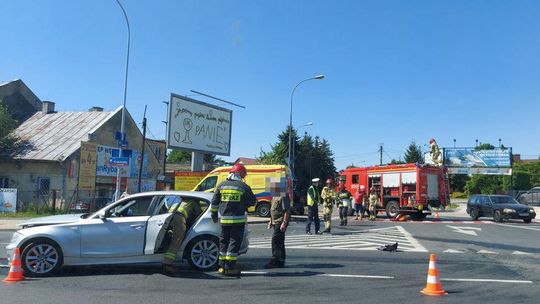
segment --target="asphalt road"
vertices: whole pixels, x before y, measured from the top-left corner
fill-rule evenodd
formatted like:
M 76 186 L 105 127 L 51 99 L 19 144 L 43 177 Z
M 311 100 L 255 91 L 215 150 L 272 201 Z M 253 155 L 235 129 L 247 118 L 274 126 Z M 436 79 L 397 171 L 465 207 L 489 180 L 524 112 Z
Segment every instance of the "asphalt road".
M 263 268 L 270 255 L 269 232 L 263 224 L 250 225 L 251 248 L 247 255 L 241 257 L 239 263 L 244 273 L 241 278 L 223 278 L 215 273 L 198 273 L 184 266 L 178 275 L 172 276 L 163 274 L 160 267 L 153 266 L 79 267 L 64 268 L 56 277 L 31 279 L 13 284 L 0 283 L 0 298 L 15 303 L 283 303 L 373 302 L 384 303 L 540 303 L 540 225 L 536 223 L 526 225 L 520 222 L 498 224 L 487 221 L 474 222 L 459 218 L 443 219 L 437 222 L 410 222 L 400 223 L 384 221 L 371 222 L 350 220 L 347 227 L 334 227 L 332 235 L 304 235 L 305 222 L 292 223 L 287 234 L 287 268 L 267 270 Z M 431 297 L 421 294 L 420 290 L 425 287 L 430 253 L 436 253 L 442 287 L 450 294 L 443 297 Z M 377 246 L 398 242 L 398 252 L 384 252 L 376 250 Z M 11 233 L 0 232 L 0 243 L 7 242 Z M 5 277 L 7 269 L 1 268 L 0 275 Z M 6 261 L 0 258 L 0 265 Z

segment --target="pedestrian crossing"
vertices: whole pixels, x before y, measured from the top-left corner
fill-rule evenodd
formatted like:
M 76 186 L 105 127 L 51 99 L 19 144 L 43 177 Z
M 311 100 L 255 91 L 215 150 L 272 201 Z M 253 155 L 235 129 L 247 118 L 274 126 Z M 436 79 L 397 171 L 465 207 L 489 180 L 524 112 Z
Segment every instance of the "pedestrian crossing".
M 364 230 L 333 234 L 313 235 L 299 234 L 286 236 L 285 245 L 287 249 L 315 249 L 319 250 L 323 249 L 332 250 L 377 250 L 378 247 L 389 244 L 399 243 L 398 251 L 411 252 L 426 252 L 428 251 L 401 226 L 390 227 Z M 250 238 L 250 248 L 271 248 L 271 237 L 259 237 L 257 238 Z

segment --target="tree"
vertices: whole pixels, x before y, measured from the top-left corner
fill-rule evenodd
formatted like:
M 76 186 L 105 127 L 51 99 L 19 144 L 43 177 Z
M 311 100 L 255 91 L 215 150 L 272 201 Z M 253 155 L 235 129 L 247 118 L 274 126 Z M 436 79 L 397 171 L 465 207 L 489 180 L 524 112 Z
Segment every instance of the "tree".
M 192 153 L 184 150 L 173 150 L 168 154 L 167 158 L 167 162 L 176 163 L 187 163 L 191 162 L 192 157 Z M 224 161 L 223 159 L 219 158 L 214 154 L 204 154 L 204 158 L 203 159 L 205 163 L 209 163 L 211 164 L 220 162 L 223 163 Z
M 0 151 L 8 151 L 14 148 L 18 138 L 11 133 L 17 126 L 17 121 L 12 118 L 8 110 L 4 105 L 2 100 L 0 98 Z
M 412 141 L 409 146 L 404 156 L 405 163 L 420 163 L 420 164 L 424 163 L 424 158 L 421 149 L 421 147 L 416 144 L 415 141 Z
M 405 164 L 406 162 L 400 159 L 396 160 L 397 159 L 392 159 L 390 163 L 391 164 Z

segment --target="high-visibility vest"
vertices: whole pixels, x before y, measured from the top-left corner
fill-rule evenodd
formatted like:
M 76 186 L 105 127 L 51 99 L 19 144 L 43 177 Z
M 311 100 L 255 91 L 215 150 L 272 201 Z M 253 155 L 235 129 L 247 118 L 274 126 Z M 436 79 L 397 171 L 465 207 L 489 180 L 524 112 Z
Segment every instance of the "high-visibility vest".
M 314 205 L 314 204 L 318 204 L 319 200 L 319 195 L 317 189 L 313 186 L 312 186 L 308 189 L 307 194 L 307 205 L 310 207 Z M 313 195 L 313 198 L 310 193 L 310 192 L 310 190 Z

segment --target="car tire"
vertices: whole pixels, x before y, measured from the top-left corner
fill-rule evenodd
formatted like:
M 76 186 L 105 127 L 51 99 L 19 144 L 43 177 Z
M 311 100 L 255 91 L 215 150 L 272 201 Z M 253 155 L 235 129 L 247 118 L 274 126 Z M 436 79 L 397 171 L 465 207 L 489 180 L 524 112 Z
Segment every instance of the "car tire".
M 191 241 L 187 248 L 186 255 L 189 264 L 193 268 L 199 271 L 214 271 L 218 268 L 219 256 L 219 240 L 217 237 L 208 235 L 209 236 L 202 236 L 198 237 Z
M 502 222 L 502 215 L 500 210 L 495 210 L 493 214 L 493 218 L 494 222 Z
M 470 209 L 470 216 L 472 220 L 477 220 L 479 217 L 479 209 L 474 207 Z
M 531 223 L 532 219 L 533 218 L 527 217 L 529 218 L 523 218 L 524 223 Z
M 63 253 L 57 244 L 51 240 L 47 239 L 37 239 L 31 241 L 23 250 L 21 256 L 21 262 L 24 275 L 31 277 L 43 277 L 52 275 L 63 265 Z
M 260 217 L 269 217 L 270 215 L 270 204 L 266 202 L 261 202 L 257 205 L 256 210 L 256 214 Z
M 398 214 L 399 209 L 399 205 L 398 202 L 394 201 L 390 201 L 386 206 L 386 213 L 389 218 L 395 218 Z

